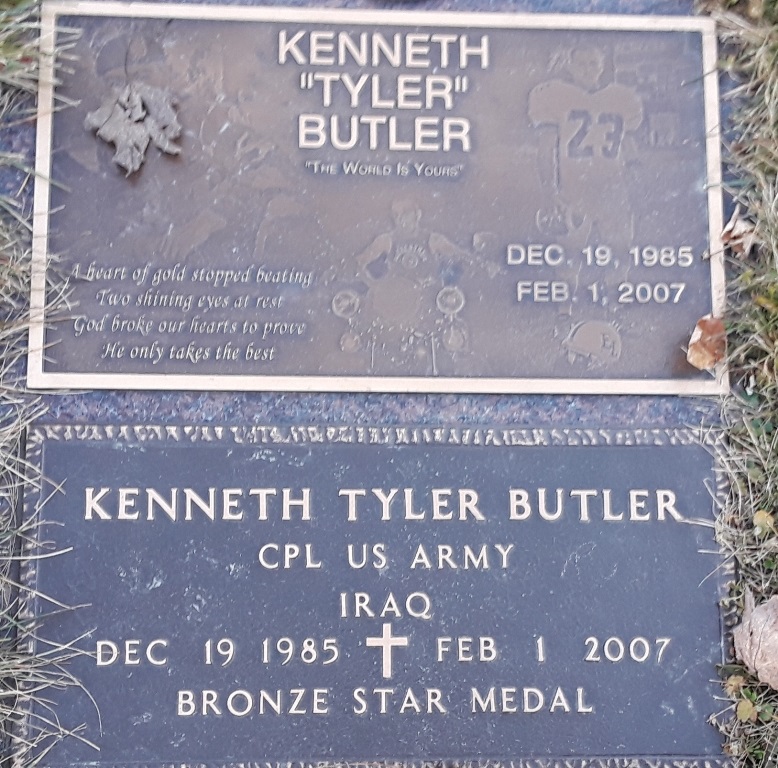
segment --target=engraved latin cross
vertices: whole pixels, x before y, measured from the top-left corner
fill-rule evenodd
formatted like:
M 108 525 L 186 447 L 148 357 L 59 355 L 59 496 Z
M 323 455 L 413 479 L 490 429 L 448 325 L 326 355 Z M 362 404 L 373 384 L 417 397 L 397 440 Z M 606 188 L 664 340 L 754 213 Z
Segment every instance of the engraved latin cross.
M 384 623 L 381 637 L 367 637 L 365 642 L 367 647 L 378 647 L 382 649 L 382 676 L 386 679 L 391 678 L 392 674 L 392 652 L 395 647 L 407 647 L 409 643 L 407 636 L 392 636 L 392 630 L 391 623 Z

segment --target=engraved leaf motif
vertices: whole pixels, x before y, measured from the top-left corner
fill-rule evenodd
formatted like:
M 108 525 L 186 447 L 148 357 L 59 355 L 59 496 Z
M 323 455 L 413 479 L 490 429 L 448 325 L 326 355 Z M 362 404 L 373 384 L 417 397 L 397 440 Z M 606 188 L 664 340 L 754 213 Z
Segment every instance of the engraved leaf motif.
M 177 156 L 182 148 L 173 142 L 181 136 L 182 128 L 177 118 L 175 98 L 166 90 L 142 83 L 131 83 L 107 98 L 99 108 L 87 114 L 84 124 L 86 129 L 95 131 L 98 138 L 115 146 L 114 162 L 126 171 L 127 176 L 139 170 L 143 163 L 149 143 L 153 143 L 160 151 Z

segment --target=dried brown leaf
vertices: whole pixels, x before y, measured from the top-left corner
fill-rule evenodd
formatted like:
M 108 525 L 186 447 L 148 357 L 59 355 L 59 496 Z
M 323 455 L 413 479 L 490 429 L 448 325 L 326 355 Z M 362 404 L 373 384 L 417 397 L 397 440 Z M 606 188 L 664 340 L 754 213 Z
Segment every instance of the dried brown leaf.
M 764 683 L 778 690 L 778 595 L 772 597 L 755 608 L 753 595 L 748 591 L 742 622 L 735 628 L 733 635 L 736 654 L 751 673 L 756 675 L 760 682 Z
M 760 509 L 753 513 L 753 519 L 754 531 L 756 536 L 761 536 L 775 531 L 775 518 L 771 513 L 764 509 Z
M 724 685 L 726 691 L 730 696 L 734 697 L 739 694 L 746 682 L 746 678 L 741 675 L 732 675 L 727 678 Z
M 742 722 L 756 722 L 758 715 L 758 710 L 754 703 L 747 699 L 743 698 L 737 703 L 736 716 Z
M 689 363 L 699 370 L 711 370 L 724 358 L 726 351 L 726 330 L 723 321 L 710 315 L 706 315 L 698 321 L 690 339 L 687 352 L 687 359 Z
M 750 221 L 741 215 L 741 206 L 737 205 L 733 214 L 723 231 L 721 237 L 723 244 L 731 249 L 732 252 L 742 258 L 747 257 L 755 246 L 761 242 L 756 235 L 754 224 Z

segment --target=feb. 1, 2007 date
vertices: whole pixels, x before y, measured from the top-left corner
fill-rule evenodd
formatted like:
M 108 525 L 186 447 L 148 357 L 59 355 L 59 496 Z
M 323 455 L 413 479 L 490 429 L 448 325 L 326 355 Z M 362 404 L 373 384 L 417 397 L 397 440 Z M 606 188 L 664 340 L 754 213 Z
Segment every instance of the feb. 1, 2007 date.
M 682 281 L 624 281 L 618 284 L 616 302 L 620 304 L 678 304 L 682 299 L 687 284 Z M 650 245 L 631 247 L 628 252 L 630 267 L 661 268 L 689 268 L 694 262 L 695 258 L 692 246 L 659 246 Z M 605 245 L 585 247 L 581 253 L 587 266 L 602 267 L 619 266 L 619 260 L 615 259 L 612 247 Z M 604 304 L 609 301 L 600 282 L 596 281 L 587 286 L 593 302 Z
M 683 282 L 625 282 L 618 283 L 618 292 L 617 303 L 622 304 L 679 304 L 687 284 Z M 590 292 L 592 301 L 596 303 L 606 303 L 603 288 L 599 282 L 595 282 L 588 285 L 586 289 Z

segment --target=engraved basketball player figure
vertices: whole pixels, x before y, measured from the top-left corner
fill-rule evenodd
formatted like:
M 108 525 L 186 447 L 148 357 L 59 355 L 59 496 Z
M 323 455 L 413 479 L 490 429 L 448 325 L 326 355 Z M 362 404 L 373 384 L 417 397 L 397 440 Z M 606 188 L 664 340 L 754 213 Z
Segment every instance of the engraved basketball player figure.
M 577 230 L 588 241 L 608 242 L 611 246 L 628 245 L 633 233 L 632 212 L 630 208 L 627 179 L 628 154 L 625 150 L 630 133 L 638 129 L 644 119 L 642 101 L 633 89 L 615 82 L 602 83 L 606 68 L 606 55 L 599 47 L 578 47 L 552 60 L 552 70 L 561 68 L 564 79 L 555 79 L 538 84 L 529 94 L 528 113 L 531 123 L 546 133 L 541 138 L 541 177 L 553 189 L 553 199 L 550 204 L 551 218 L 564 224 L 565 231 Z M 539 225 L 546 218 L 539 211 Z
M 466 303 L 466 296 L 459 284 L 464 262 L 473 260 L 469 253 L 452 242 L 443 234 L 422 227 L 420 207 L 409 200 L 397 200 L 392 206 L 393 228 L 376 236 L 354 260 L 355 269 L 351 285 L 340 289 L 333 297 L 331 307 L 334 314 L 348 323 L 348 328 L 340 339 L 340 349 L 348 354 L 368 351 L 370 358 L 369 369 L 374 370 L 376 366 L 419 374 L 439 375 L 439 358 L 441 354 L 452 361 L 467 352 L 469 333 L 461 315 Z

